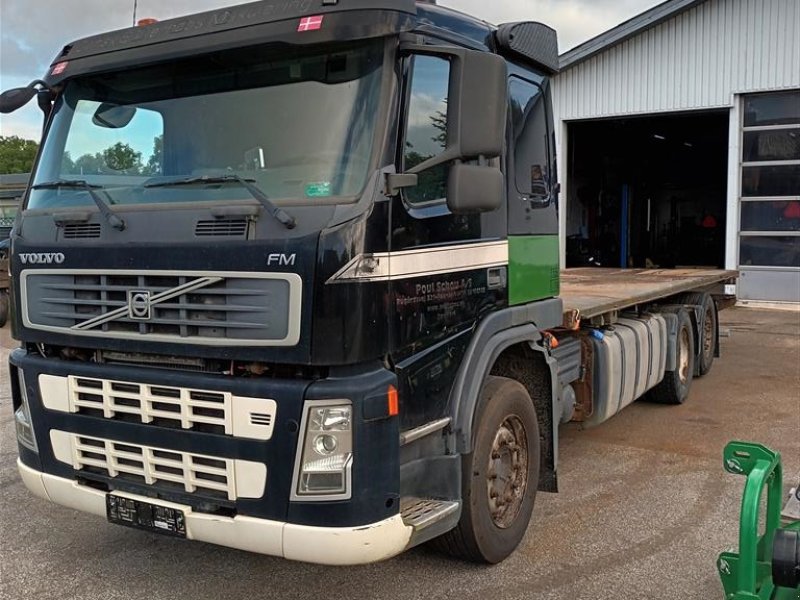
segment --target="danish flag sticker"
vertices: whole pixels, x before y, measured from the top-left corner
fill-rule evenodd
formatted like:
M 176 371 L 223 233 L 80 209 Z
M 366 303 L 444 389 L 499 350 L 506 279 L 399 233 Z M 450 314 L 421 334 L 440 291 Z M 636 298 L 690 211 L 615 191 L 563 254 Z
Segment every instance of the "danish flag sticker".
M 323 15 L 316 15 L 318 16 L 313 16 L 302 18 L 299 23 L 297 31 L 302 32 L 312 31 L 321 29 L 323 21 Z
M 52 67 L 51 71 L 51 75 L 59 75 L 64 72 L 68 65 L 68 61 L 64 61 L 56 64 Z

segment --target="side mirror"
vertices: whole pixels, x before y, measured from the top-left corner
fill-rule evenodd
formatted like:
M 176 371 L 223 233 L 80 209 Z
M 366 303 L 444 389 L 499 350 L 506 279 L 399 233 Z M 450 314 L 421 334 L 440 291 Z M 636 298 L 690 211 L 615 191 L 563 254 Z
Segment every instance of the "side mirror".
M 450 97 L 448 115 L 448 134 L 458 158 L 471 159 L 480 157 L 491 159 L 501 155 L 505 144 L 505 136 L 508 101 L 508 78 L 506 61 L 498 55 L 486 52 L 474 51 L 467 51 L 455 58 L 451 72 Z
M 451 166 L 448 178 L 447 201 L 448 209 L 455 214 L 466 214 L 493 211 L 501 206 L 504 198 L 504 180 L 503 175 L 499 168 L 458 163 Z
M 125 127 L 131 122 L 137 111 L 136 107 L 130 106 L 118 105 L 110 103 L 102 103 L 95 112 L 92 119 L 93 124 L 104 128 L 117 129 Z
M 508 99 L 508 78 L 506 62 L 502 57 L 492 53 L 455 48 L 418 45 L 404 45 L 402 50 L 416 54 L 435 56 L 448 59 L 451 64 L 448 98 L 447 127 L 447 146 L 443 152 L 409 169 L 408 173 L 419 173 L 435 166 L 456 160 L 491 159 L 501 155 L 504 147 Z
M 27 104 L 38 92 L 37 88 L 30 84 L 28 87 L 10 89 L 0 94 L 0 113 L 7 114 L 13 112 Z
M 503 175 L 498 168 L 486 166 L 487 162 L 500 156 L 504 150 L 508 101 L 508 77 L 506 60 L 493 53 L 446 47 L 416 45 L 403 45 L 402 51 L 423 56 L 432 56 L 446 59 L 450 65 L 447 99 L 446 145 L 440 153 L 408 168 L 406 173 L 393 176 L 387 186 L 390 192 L 417 185 L 416 176 L 442 165 L 449 164 L 447 199 L 448 209 L 455 214 L 491 211 L 497 209 L 503 201 Z

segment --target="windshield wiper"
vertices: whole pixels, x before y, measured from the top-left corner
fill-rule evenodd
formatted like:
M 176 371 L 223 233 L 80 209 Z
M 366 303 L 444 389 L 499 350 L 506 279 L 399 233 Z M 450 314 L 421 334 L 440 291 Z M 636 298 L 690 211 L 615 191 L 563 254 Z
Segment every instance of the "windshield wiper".
M 101 196 L 94 190 L 103 188 L 102 186 L 90 184 L 84 180 L 54 180 L 56 181 L 45 182 L 33 185 L 31 189 L 35 190 L 42 189 L 51 189 L 68 188 L 81 189 L 87 192 L 97 206 L 104 219 L 115 229 L 121 231 L 125 229 L 126 225 L 124 220 L 115 213 Z
M 217 176 L 200 176 L 168 181 L 148 183 L 144 184 L 146 188 L 169 187 L 197 184 L 205 184 L 238 183 L 248 191 L 261 205 L 267 212 L 288 229 L 292 229 L 296 227 L 296 220 L 293 216 L 274 204 L 262 190 L 251 182 L 255 180 L 249 180 L 241 177 L 235 174 L 226 174 Z

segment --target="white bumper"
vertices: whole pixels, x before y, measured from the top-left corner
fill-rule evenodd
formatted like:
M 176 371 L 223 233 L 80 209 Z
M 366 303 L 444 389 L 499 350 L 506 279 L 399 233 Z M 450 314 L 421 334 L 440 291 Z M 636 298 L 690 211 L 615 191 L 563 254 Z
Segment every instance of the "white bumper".
M 399 514 L 379 522 L 356 527 L 314 527 L 242 516 L 226 517 L 194 512 L 190 506 L 159 501 L 159 505 L 175 508 L 184 512 L 188 539 L 212 543 L 238 549 L 301 561 L 331 565 L 353 565 L 379 561 L 400 554 L 408 545 L 413 529 L 404 524 Z M 70 508 L 106 517 L 106 501 L 104 492 L 82 485 L 73 480 L 57 477 L 31 469 L 18 459 L 18 468 L 22 479 L 28 489 L 36 496 Z M 120 492 L 114 494 L 153 503 L 153 499 Z

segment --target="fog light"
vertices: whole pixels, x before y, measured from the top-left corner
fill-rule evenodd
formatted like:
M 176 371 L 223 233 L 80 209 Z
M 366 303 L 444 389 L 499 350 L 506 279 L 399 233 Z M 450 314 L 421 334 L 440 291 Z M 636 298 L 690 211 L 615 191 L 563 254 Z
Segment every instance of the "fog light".
M 38 448 L 32 423 L 23 371 L 18 368 L 17 371 L 21 401 L 20 405 L 16 410 L 14 414 L 16 434 L 20 444 L 33 451 L 38 453 Z
M 298 452 L 292 496 L 292 500 L 328 500 L 349 498 L 351 493 L 350 482 L 353 459 L 352 448 L 352 408 L 348 401 L 333 400 L 307 401 L 302 426 L 302 436 L 298 443 Z

